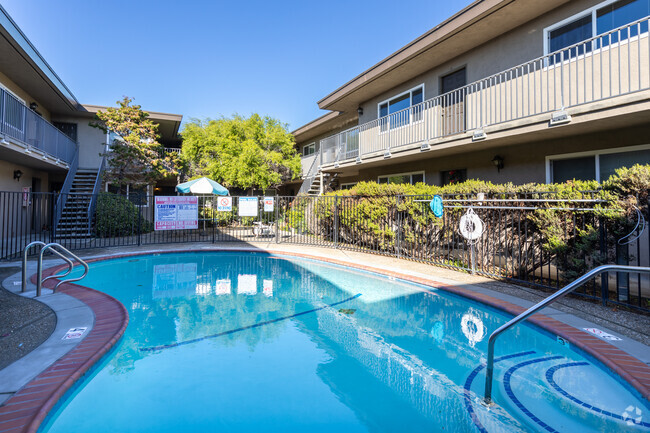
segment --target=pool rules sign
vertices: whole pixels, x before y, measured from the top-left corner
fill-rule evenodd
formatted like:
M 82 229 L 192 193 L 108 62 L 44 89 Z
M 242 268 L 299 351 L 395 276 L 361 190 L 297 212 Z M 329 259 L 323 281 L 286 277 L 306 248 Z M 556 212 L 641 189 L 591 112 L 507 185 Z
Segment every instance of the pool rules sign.
M 155 230 L 169 230 L 192 229 L 198 229 L 198 197 L 194 196 L 159 196 L 155 198 Z

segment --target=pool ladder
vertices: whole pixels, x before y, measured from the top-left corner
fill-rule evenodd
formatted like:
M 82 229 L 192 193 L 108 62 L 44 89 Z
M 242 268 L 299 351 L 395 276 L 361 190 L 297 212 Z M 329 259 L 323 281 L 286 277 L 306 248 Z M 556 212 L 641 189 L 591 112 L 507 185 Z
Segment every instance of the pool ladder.
M 611 271 L 631 273 L 650 273 L 650 267 L 644 267 L 621 265 L 604 265 L 593 269 L 547 298 L 531 307 L 505 324 L 500 327 L 491 334 L 488 340 L 488 352 L 484 398 L 484 403 L 488 405 L 492 404 L 492 389 L 494 362 L 494 347 L 496 339 L 505 331 L 520 322 L 562 297 L 566 295 L 584 284 L 592 278 L 600 274 Z
M 89 273 L 89 267 L 87 263 L 58 243 L 45 243 L 40 241 L 36 241 L 29 244 L 23 249 L 22 258 L 22 283 L 21 292 L 25 292 L 27 285 L 27 257 L 29 250 L 33 247 L 42 246 L 38 256 L 37 268 L 36 295 L 37 297 L 41 295 L 42 287 L 43 283 L 49 279 L 65 277 L 71 273 L 74 266 L 73 262 L 69 257 L 75 260 L 84 267 L 84 273 L 79 277 L 62 280 L 53 288 L 54 293 L 62 283 L 78 281 L 84 278 Z M 42 277 L 43 267 L 43 259 L 44 253 L 48 250 L 63 259 L 68 265 L 67 271 L 61 275 L 51 275 L 45 278 Z

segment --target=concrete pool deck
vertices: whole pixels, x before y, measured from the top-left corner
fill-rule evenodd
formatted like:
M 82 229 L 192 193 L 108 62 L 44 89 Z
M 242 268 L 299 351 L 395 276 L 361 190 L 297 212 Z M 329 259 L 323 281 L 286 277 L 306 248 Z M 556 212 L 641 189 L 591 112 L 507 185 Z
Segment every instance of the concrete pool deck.
M 0 432 L 35 431 L 59 398 L 103 356 L 119 339 L 126 327 L 128 316 L 123 306 L 108 295 L 73 284 L 66 284 L 54 295 L 48 289 L 38 300 L 50 306 L 57 313 L 57 327 L 50 337 L 32 352 L 0 371 Z M 116 247 L 84 251 L 78 255 L 90 262 L 108 257 L 125 256 L 149 253 L 192 251 L 260 251 L 311 258 L 377 272 L 449 291 L 516 314 L 542 298 L 533 291 L 501 282 L 420 263 L 364 253 L 324 248 L 269 243 L 252 245 L 243 243 L 214 244 L 189 243 L 139 247 Z M 534 323 L 557 335 L 567 339 L 577 347 L 593 355 L 635 387 L 647 400 L 650 396 L 650 348 L 647 344 L 650 317 L 639 315 L 631 316 L 635 326 L 625 326 L 617 315 L 630 316 L 630 313 L 613 312 L 614 317 L 598 313 L 609 309 L 581 301 L 570 299 L 543 311 L 543 315 L 532 316 Z M 597 328 L 620 339 L 615 341 L 604 341 L 582 329 Z M 4 280 L 3 285 L 8 291 L 19 292 L 21 286 L 14 283 L 21 280 L 19 273 Z M 78 339 L 62 339 L 71 328 L 87 328 Z M 50 273 L 63 264 L 61 260 L 48 260 L 44 264 Z M 24 296 L 33 296 L 35 288 L 31 282 Z M 35 262 L 31 260 L 28 275 L 35 273 Z M 15 262 L 2 265 L 16 266 Z

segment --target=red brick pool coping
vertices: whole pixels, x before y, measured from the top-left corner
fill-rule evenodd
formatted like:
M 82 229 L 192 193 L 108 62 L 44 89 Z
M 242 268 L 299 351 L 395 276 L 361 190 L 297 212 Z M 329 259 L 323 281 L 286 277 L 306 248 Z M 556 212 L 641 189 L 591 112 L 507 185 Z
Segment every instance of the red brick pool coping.
M 125 331 L 128 323 L 128 313 L 124 306 L 114 298 L 99 291 L 71 283 L 67 283 L 58 290 L 83 302 L 93 311 L 95 318 L 93 327 L 84 339 L 75 347 L 51 365 L 17 392 L 0 407 L 0 433 L 36 432 L 48 413 L 71 387 L 118 341 Z M 50 275 L 62 267 L 49 268 L 45 273 Z M 48 280 L 45 285 L 52 288 L 55 280 Z
M 36 432 L 50 411 L 63 396 L 122 336 L 128 323 L 128 314 L 124 306 L 114 298 L 99 291 L 67 282 L 58 291 L 74 297 L 87 304 L 95 313 L 95 325 L 83 341 L 27 384 L 0 407 L 0 433 Z M 650 367 L 637 359 L 608 343 L 583 331 L 544 315 L 535 314 L 527 320 L 566 340 L 598 360 L 640 392 L 645 399 L 650 400 Z M 207 249 L 162 250 L 127 253 L 89 259 L 89 262 L 143 255 L 185 252 L 260 252 L 283 256 L 306 258 L 373 272 L 413 282 L 459 295 L 515 315 L 522 313 L 524 308 L 506 301 L 461 287 L 449 285 L 432 279 L 418 277 L 393 271 L 316 255 L 256 248 L 211 248 Z M 45 275 L 52 275 L 66 265 L 51 268 L 45 271 Z M 47 280 L 53 286 L 57 280 Z

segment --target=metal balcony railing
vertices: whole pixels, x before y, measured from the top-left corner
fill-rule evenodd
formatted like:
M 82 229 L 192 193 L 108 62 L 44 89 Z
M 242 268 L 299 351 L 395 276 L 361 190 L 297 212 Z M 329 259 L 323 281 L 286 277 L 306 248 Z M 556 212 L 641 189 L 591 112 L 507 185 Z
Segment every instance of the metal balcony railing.
M 327 165 L 354 160 L 361 162 L 365 156 L 391 157 L 390 150 L 406 146 L 421 146 L 425 149 L 446 137 L 479 131 L 486 127 L 551 113 L 550 119 L 560 122 L 570 120 L 562 113 L 566 109 L 650 89 L 650 50 L 648 27 L 650 16 L 630 24 L 498 73 L 392 114 L 354 127 L 321 140 L 320 147 L 322 164 Z
M 176 154 L 180 156 L 182 151 L 182 149 L 178 148 L 169 148 L 165 147 L 164 149 L 163 147 L 162 155 L 163 157 L 168 154 L 172 154 L 172 153 Z
M 64 134 L 5 90 L 0 88 L 0 134 L 13 138 L 25 146 L 26 152 L 36 150 L 40 151 L 44 158 L 49 158 L 53 161 L 60 161 L 71 165 L 78 151 L 78 144 Z

